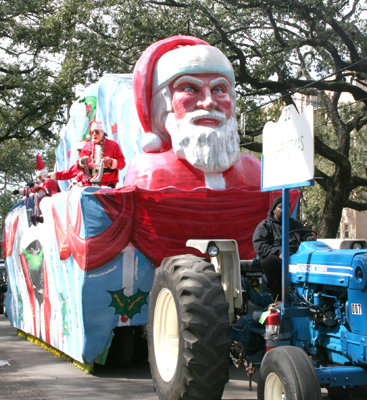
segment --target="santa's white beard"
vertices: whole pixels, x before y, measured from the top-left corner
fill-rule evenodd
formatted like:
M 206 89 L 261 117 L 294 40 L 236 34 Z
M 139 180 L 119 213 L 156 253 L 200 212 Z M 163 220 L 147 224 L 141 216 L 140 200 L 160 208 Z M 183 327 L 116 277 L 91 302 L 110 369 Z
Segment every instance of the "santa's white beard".
M 231 117 L 228 121 L 224 113 L 215 111 L 196 110 L 190 113 L 187 113 L 183 119 L 178 120 L 173 113 L 169 113 L 166 120 L 165 126 L 171 137 L 173 149 L 178 158 L 187 160 L 190 164 L 206 173 L 221 172 L 225 171 L 240 160 L 241 154 L 239 146 L 239 138 L 237 130 L 237 122 L 235 118 Z M 217 127 L 202 126 L 193 124 L 196 119 L 214 117 L 222 121 Z

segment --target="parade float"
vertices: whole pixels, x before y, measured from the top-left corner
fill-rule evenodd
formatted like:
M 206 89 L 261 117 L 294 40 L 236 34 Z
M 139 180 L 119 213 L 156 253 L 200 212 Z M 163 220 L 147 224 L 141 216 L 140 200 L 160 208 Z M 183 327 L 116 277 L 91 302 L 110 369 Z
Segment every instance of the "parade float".
M 40 206 L 44 222 L 34 224 L 31 219 L 32 201 L 26 198 L 11 209 L 5 221 L 2 244 L 8 274 L 7 313 L 12 326 L 43 341 L 86 366 L 105 362 L 109 352 L 118 351 L 118 357 L 128 362 L 133 356 L 134 336 L 145 334 L 150 341 L 150 359 L 157 357 L 155 386 L 161 378 L 164 398 L 180 398 L 182 390 L 197 394 L 197 385 L 205 385 L 206 399 L 219 398 L 227 381 L 230 342 L 228 321 L 243 304 L 239 275 L 231 274 L 232 299 L 225 298 L 219 272 L 196 256 L 202 255 L 200 249 L 186 246 L 189 239 L 204 240 L 223 239 L 236 242 L 239 258 L 250 259 L 255 256 L 252 244 L 252 234 L 259 222 L 265 219 L 273 200 L 279 193 L 261 192 L 261 162 L 253 156 L 240 153 L 235 112 L 235 86 L 233 70 L 229 62 L 219 50 L 196 38 L 180 36 L 163 40 L 149 47 L 137 64 L 133 75 L 106 74 L 97 83 L 89 86 L 71 108 L 69 122 L 61 133 L 61 141 L 56 153 L 56 171 L 66 170 L 77 162 L 76 144 L 89 135 L 89 123 L 95 119 L 102 121 L 107 137 L 119 144 L 127 165 L 119 173 L 119 183 L 116 188 L 93 186 L 67 188 L 70 182 L 60 181 L 62 192 L 42 199 Z M 204 155 L 211 151 L 212 166 L 202 163 L 191 163 L 189 146 L 185 149 L 174 131 L 160 129 L 163 105 L 173 115 L 170 94 L 178 90 L 175 81 L 190 74 L 199 77 L 199 82 L 191 77 L 182 92 L 192 85 L 205 89 L 207 76 L 213 76 L 208 84 L 220 86 L 211 93 L 228 108 L 218 117 L 195 117 L 203 125 L 209 120 L 209 131 L 195 145 L 204 149 L 214 142 Z M 220 134 L 212 132 L 216 125 L 225 125 L 226 120 L 231 121 L 230 138 L 219 142 Z M 154 282 L 170 280 L 170 285 L 181 292 L 177 296 L 153 286 Z M 168 316 L 184 307 L 182 314 L 171 323 Z M 165 342 L 153 344 L 159 335 L 170 337 L 168 346 Z M 296 190 L 290 197 L 292 211 L 299 195 Z M 117 346 L 111 346 L 114 337 L 124 338 Z M 162 316 L 160 322 L 153 321 L 155 312 Z

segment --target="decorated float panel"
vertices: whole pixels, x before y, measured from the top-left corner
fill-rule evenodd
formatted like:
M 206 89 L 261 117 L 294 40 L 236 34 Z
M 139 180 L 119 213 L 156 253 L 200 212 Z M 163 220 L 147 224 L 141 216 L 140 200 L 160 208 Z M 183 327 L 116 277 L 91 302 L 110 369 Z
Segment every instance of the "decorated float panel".
M 56 163 L 55 170 L 60 171 L 69 169 L 78 159 L 76 148 L 79 141 L 85 139 L 89 139 L 89 126 L 91 121 L 95 120 L 102 121 L 104 126 L 104 130 L 107 134 L 108 138 L 118 143 L 125 158 L 126 164 L 135 156 L 142 152 L 140 144 L 142 136 L 142 131 L 136 111 L 133 97 L 132 78 L 132 74 L 105 74 L 98 82 L 85 88 L 83 95 L 73 104 L 70 110 L 70 119 L 66 127 L 61 130 L 60 134 L 61 140 L 56 152 Z M 119 172 L 119 182 L 117 186 L 122 186 L 127 167 Z M 65 191 L 71 181 L 58 181 L 60 187 Z
M 37 337 L 81 362 L 87 364 L 104 359 L 113 335 L 113 327 L 125 325 L 141 325 L 147 323 L 147 299 L 154 275 L 153 265 L 130 244 L 132 213 L 132 195 L 120 196 L 125 203 L 121 208 L 121 212 L 114 221 L 110 219 L 112 215 L 105 212 L 94 192 L 98 191 L 98 187 L 63 192 L 50 198 L 43 199 L 41 204 L 44 221 L 36 226 L 29 222 L 25 205 L 20 203 L 8 216 L 5 223 L 4 252 L 9 273 L 9 284 L 7 300 L 9 320 L 14 327 Z M 104 196 L 111 201 L 116 197 L 109 193 Z M 132 268 L 124 268 L 125 264 L 135 266 Z M 105 234 L 110 236 L 112 240 L 106 240 Z M 104 255 L 98 250 L 104 248 Z M 117 242 L 112 239 L 120 237 Z
M 104 361 L 115 327 L 127 325 L 145 325 L 147 321 L 149 294 L 154 278 L 154 271 L 164 257 L 196 251 L 186 247 L 186 241 L 191 238 L 234 238 L 238 241 L 240 256 L 244 260 L 254 256 L 252 248 L 252 234 L 255 227 L 265 216 L 269 201 L 269 195 L 260 192 L 256 193 L 239 189 L 231 189 L 225 192 L 202 188 L 187 192 L 172 188 L 168 188 L 155 192 L 132 186 L 118 189 L 76 188 L 42 200 L 41 205 L 44 221 L 36 226 L 29 224 L 25 204 L 20 204 L 6 218 L 4 233 L 4 253 L 9 273 L 9 286 L 7 300 L 8 315 L 12 325 L 41 339 L 79 361 L 87 364 Z M 265 211 L 259 213 L 259 207 Z

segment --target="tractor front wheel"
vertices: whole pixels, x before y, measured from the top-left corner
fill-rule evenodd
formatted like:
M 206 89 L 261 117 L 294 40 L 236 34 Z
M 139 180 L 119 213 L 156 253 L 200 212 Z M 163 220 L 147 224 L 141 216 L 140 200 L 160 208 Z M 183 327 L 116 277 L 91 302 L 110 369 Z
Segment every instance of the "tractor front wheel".
M 224 387 L 228 379 L 229 353 L 231 342 L 228 308 L 221 282 L 220 274 L 216 273 L 212 264 L 201 258 L 191 255 L 170 257 L 162 261 L 161 267 L 157 269 L 149 302 L 148 333 L 149 361 L 153 380 L 158 397 L 162 400 L 194 399 L 209 400 L 221 399 Z
M 261 366 L 257 392 L 258 396 L 258 400 L 280 400 L 284 399 L 305 400 L 321 400 L 321 391 L 320 386 L 315 369 L 311 361 L 307 355 L 301 348 L 290 346 L 281 346 L 268 351 L 263 358 Z

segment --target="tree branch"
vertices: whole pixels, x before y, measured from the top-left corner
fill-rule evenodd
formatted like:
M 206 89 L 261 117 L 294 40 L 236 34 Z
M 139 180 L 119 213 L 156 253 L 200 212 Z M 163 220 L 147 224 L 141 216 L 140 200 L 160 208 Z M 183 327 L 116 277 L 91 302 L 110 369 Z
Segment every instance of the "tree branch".
M 359 203 L 355 201 L 349 199 L 345 202 L 344 206 L 345 208 L 349 208 L 358 211 L 363 211 L 367 210 L 367 203 Z
M 255 142 L 249 143 L 243 143 L 241 138 L 240 143 L 240 147 L 245 148 L 248 150 L 253 151 L 258 153 L 262 153 L 262 143 Z
M 319 169 L 316 166 L 315 168 L 315 179 L 318 184 L 326 191 L 328 187 L 328 183 L 330 182 L 331 178 Z
M 356 49 L 353 43 L 342 28 L 341 27 L 333 18 L 329 22 L 330 25 L 346 45 L 350 53 L 352 62 L 354 63 L 360 60 L 360 58 Z
M 314 139 L 315 141 L 315 149 L 318 154 L 326 158 L 331 161 L 337 165 L 342 169 L 345 168 L 347 171 L 351 169 L 350 160 L 346 157 L 340 152 L 331 148 L 324 143 L 323 143 L 316 135 Z
M 351 191 L 355 189 L 360 186 L 365 187 L 367 187 L 367 180 L 366 178 L 362 178 L 358 176 L 352 176 L 350 180 L 349 186 Z

